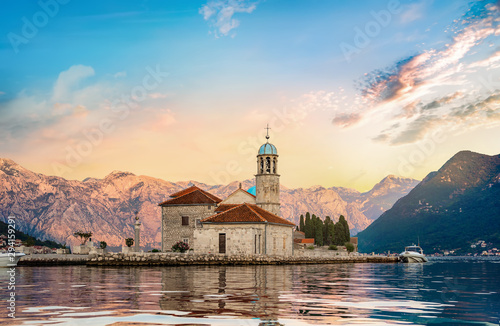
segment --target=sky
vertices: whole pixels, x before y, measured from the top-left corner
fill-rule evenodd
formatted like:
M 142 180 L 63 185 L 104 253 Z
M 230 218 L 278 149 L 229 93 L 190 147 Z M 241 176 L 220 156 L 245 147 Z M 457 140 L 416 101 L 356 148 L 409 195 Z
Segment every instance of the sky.
M 258 148 L 265 142 L 266 126 L 270 127 L 270 141 L 278 148 L 280 181 L 285 187 L 340 186 L 366 191 L 388 174 L 421 179 L 441 166 L 459 150 L 469 150 L 489 155 L 500 154 L 500 51 L 499 4 L 495 2 L 443 1 L 336 1 L 310 0 L 108 1 L 43 0 L 39 1 L 2 1 L 0 26 L 0 157 L 10 159 L 36 172 L 80 180 L 90 177 L 101 178 L 116 170 L 151 176 L 171 181 L 194 180 L 210 184 L 222 184 L 254 178 Z

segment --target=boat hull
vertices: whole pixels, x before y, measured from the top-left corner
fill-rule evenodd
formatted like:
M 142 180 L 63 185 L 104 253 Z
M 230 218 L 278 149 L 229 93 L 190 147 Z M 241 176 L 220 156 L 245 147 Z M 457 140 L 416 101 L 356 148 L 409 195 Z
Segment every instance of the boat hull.
M 401 255 L 400 256 L 400 261 L 406 263 L 423 263 L 428 262 L 428 258 L 422 255 L 411 255 L 403 254 Z
M 26 254 L 17 252 L 12 254 L 6 253 L 1 253 L 0 256 L 0 267 L 11 267 L 16 266 L 21 257 L 26 256 L 24 255 Z

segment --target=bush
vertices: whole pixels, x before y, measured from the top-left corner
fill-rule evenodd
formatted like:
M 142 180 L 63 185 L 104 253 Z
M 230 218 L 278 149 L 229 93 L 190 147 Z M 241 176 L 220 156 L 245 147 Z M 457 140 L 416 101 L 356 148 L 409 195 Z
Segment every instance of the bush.
M 186 243 L 182 241 L 180 241 L 176 243 L 172 246 L 172 251 L 175 252 L 179 252 L 183 253 L 189 250 L 189 245 Z
M 157 253 L 155 252 L 160 252 L 160 250 L 156 249 L 152 249 L 152 251 L 150 252 Z
M 316 248 L 312 245 L 307 247 L 305 248 L 309 250 L 313 250 Z
M 101 241 L 100 244 L 100 249 L 105 249 L 107 247 L 107 243 L 105 241 Z
M 348 242 L 347 243 L 346 241 L 345 246 L 348 252 L 353 252 L 354 250 L 354 245 L 352 243 Z
M 338 250 L 337 246 L 333 244 L 331 244 L 328 248 L 328 250 Z
M 131 247 L 134 243 L 134 239 L 130 238 L 126 238 L 128 239 L 125 239 L 125 244 L 128 246 L 126 247 Z

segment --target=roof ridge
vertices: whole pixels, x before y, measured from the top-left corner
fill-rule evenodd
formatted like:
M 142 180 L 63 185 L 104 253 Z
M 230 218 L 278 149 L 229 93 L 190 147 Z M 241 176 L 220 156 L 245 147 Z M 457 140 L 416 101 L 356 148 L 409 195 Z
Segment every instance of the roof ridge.
M 240 207 L 244 205 L 245 204 L 236 204 L 236 206 L 222 212 L 214 214 L 208 217 L 201 220 L 201 222 L 205 221 L 215 216 L 221 216 L 227 213 L 228 212 Z
M 203 189 L 199 189 L 194 191 L 200 191 L 204 196 L 210 200 L 214 201 L 215 202 L 217 201 L 206 193 L 208 192 L 201 190 Z
M 256 211 L 250 206 L 248 206 L 250 205 L 246 203 L 242 204 L 245 205 L 247 207 L 258 216 L 261 220 L 265 222 L 269 222 L 268 220 L 263 217 Z
M 192 186 L 185 188 L 174 193 L 169 195 L 169 197 L 174 198 L 178 198 L 188 194 L 197 190 L 201 190 L 200 188 L 195 185 L 192 185 Z M 179 196 L 178 196 L 172 197 L 177 194 L 185 191 L 189 189 L 192 188 L 196 188 Z
M 267 214 L 269 214 L 275 218 L 282 221 L 286 222 L 288 223 L 280 223 L 283 224 L 288 224 L 295 225 L 294 223 L 289 221 L 284 218 L 277 215 L 271 212 L 264 209 L 264 208 L 257 206 L 259 205 L 253 205 L 260 210 L 262 210 Z M 271 223 L 272 223 L 271 221 L 265 220 Z

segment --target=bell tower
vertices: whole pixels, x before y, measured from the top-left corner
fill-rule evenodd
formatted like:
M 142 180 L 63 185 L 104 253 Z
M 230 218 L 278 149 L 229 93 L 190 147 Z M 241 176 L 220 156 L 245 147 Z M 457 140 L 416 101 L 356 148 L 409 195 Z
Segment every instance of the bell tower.
M 256 179 L 256 204 L 262 208 L 276 215 L 280 216 L 280 198 L 279 200 L 280 189 L 278 169 L 278 156 L 276 147 L 269 143 L 269 128 L 267 125 L 266 143 L 261 146 L 257 155 L 257 174 L 255 175 Z

